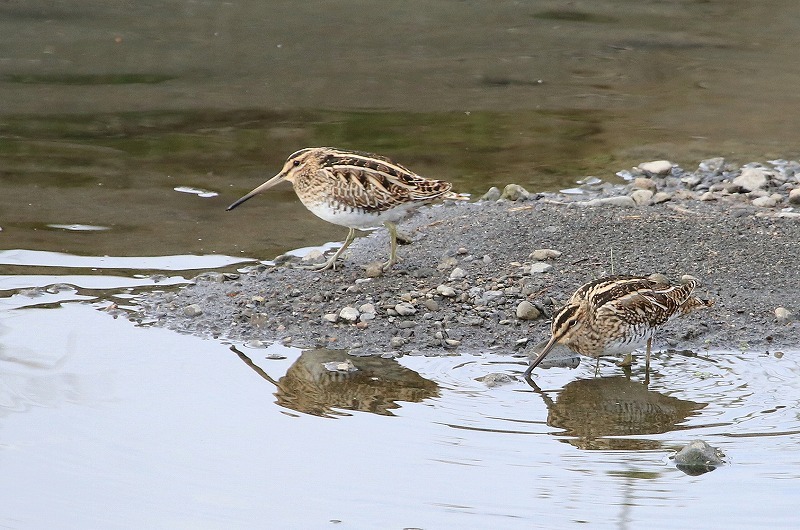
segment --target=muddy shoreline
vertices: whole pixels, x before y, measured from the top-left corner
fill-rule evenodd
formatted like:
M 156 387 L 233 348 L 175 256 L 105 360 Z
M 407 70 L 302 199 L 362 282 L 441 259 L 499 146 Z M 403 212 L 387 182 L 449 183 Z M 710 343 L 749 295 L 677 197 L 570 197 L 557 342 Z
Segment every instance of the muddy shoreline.
M 714 308 L 671 321 L 654 339 L 657 349 L 694 350 L 717 349 L 765 352 L 796 349 L 800 343 L 800 283 L 796 267 L 800 260 L 800 216 L 790 195 L 799 185 L 796 164 L 754 166 L 767 178 L 758 189 L 747 190 L 740 178 L 748 168 L 731 167 L 718 160 L 704 162 L 691 173 L 674 165 L 622 172 L 629 182 L 623 186 L 590 181 L 567 194 L 531 194 L 511 186 L 505 190 L 512 200 L 492 194 L 477 202 L 451 202 L 424 209 L 401 227 L 414 242 L 400 247 L 401 262 L 388 274 L 368 278 L 368 264 L 386 260 L 389 239 L 384 229 L 357 239 L 346 254 L 342 269 L 317 273 L 291 267 L 291 260 L 280 265 L 260 264 L 238 274 L 204 273 L 180 291 L 143 293 L 136 318 L 182 332 L 225 338 L 257 346 L 276 341 L 302 348 L 342 348 L 356 355 L 453 354 L 486 351 L 530 356 L 533 345 L 549 337 L 548 316 L 582 283 L 607 274 L 665 274 L 672 282 L 687 274 L 701 279 L 700 295 L 715 300 Z M 533 250 L 557 250 L 533 255 Z

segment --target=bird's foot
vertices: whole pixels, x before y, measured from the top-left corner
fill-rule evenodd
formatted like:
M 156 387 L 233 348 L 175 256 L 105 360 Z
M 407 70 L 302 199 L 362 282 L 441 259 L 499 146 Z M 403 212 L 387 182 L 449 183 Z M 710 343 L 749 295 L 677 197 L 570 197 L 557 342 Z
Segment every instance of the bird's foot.
M 306 265 L 297 265 L 296 268 L 300 269 L 313 271 L 318 272 L 324 271 L 330 269 L 336 271 L 337 265 L 341 268 L 342 264 L 338 263 L 336 259 L 330 259 L 325 262 L 321 263 Z
M 385 272 L 389 271 L 395 264 L 401 262 L 401 258 L 396 256 L 394 259 L 390 259 L 382 264 L 381 267 L 382 271 Z

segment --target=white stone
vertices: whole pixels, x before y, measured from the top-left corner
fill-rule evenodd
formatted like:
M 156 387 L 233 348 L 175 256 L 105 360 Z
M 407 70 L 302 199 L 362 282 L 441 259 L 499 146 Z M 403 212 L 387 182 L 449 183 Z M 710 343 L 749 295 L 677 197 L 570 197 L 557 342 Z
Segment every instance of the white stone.
M 358 319 L 360 314 L 358 309 L 348 306 L 346 306 L 340 310 L 339 315 L 339 319 L 343 320 L 347 322 L 356 322 Z
M 763 168 L 743 168 L 740 175 L 731 182 L 736 186 L 748 192 L 750 192 L 767 187 L 769 171 Z
M 561 252 L 553 249 L 536 249 L 528 256 L 532 259 L 538 261 L 545 261 L 551 259 L 555 259 L 561 256 L 562 254 Z
M 759 197 L 752 200 L 752 205 L 759 207 L 775 207 L 777 203 L 772 197 L 767 196 L 763 197 Z
M 529 270 L 531 274 L 536 274 L 548 272 L 552 267 L 552 265 L 542 262 L 536 262 L 531 265 Z
M 646 189 L 638 189 L 633 191 L 630 195 L 631 199 L 638 205 L 649 205 L 654 194 L 653 191 Z
M 671 200 L 672 197 L 670 193 L 664 192 L 656 192 L 652 198 L 652 204 L 660 204 Z
M 300 259 L 304 262 L 321 261 L 324 256 L 323 252 L 317 249 L 315 249 L 310 251 Z
M 717 199 L 716 195 L 712 192 L 708 191 L 700 195 L 699 200 L 702 201 L 712 201 L 717 200 Z
M 440 285 L 436 287 L 436 292 L 442 296 L 447 297 L 456 297 L 456 292 L 452 287 L 445 285 Z
M 637 168 L 641 171 L 657 175 L 663 176 L 669 174 L 673 166 L 672 162 L 665 160 L 659 160 L 657 161 L 653 161 L 640 164 Z
M 467 274 L 464 270 L 459 267 L 457 267 L 450 273 L 449 278 L 452 280 L 465 278 Z
M 204 312 L 199 304 L 192 304 L 184 307 L 184 315 L 189 317 L 193 317 L 198 316 Z
M 323 314 L 323 320 L 330 323 L 336 323 L 338 320 L 338 315 L 334 313 Z
M 657 184 L 653 179 L 644 177 L 636 177 L 633 182 L 633 188 L 638 189 L 642 189 L 651 191 L 655 193 L 657 189 Z
M 784 323 L 788 322 L 792 315 L 790 311 L 783 307 L 777 307 L 774 312 L 777 319 L 779 323 Z
M 358 308 L 359 312 L 363 314 L 365 313 L 374 315 L 376 313 L 376 309 L 374 305 L 370 303 L 365 303 Z
M 410 303 L 406 302 L 402 302 L 395 305 L 394 309 L 398 315 L 403 316 L 407 316 L 412 315 L 417 313 L 417 309 Z
M 631 207 L 635 207 L 636 204 L 632 198 L 628 196 L 614 196 L 616 197 L 599 198 L 577 203 L 578 205 L 585 206 L 608 206 Z
M 790 191 L 789 194 L 788 198 L 790 203 L 795 204 L 800 204 L 800 188 L 795 188 Z
M 527 301 L 523 301 L 516 307 L 516 315 L 518 319 L 523 320 L 534 320 L 540 317 L 540 311 L 531 303 Z
M 509 184 L 505 186 L 505 187 L 501 195 L 500 199 L 505 199 L 511 201 L 526 200 L 530 197 L 530 193 L 521 186 L 517 184 Z

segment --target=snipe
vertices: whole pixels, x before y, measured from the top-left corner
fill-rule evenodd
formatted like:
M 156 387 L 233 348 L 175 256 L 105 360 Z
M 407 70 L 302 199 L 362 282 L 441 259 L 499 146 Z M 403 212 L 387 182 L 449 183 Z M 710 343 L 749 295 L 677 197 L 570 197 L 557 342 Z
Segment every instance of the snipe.
M 283 181 L 291 182 L 298 197 L 305 207 L 318 217 L 328 222 L 349 228 L 349 233 L 343 244 L 334 255 L 323 264 L 310 267 L 315 270 L 335 269 L 337 260 L 355 238 L 355 229 L 366 229 L 386 226 L 390 234 L 390 258 L 383 265 L 384 270 L 391 268 L 397 261 L 397 236 L 396 223 L 410 215 L 417 207 L 441 197 L 451 190 L 451 184 L 443 181 L 427 179 L 384 157 L 375 154 L 324 147 L 302 149 L 290 155 L 280 172 L 272 178 L 230 205 L 226 210 L 231 210 L 252 197 Z
M 697 308 L 710 307 L 714 302 L 700 299 L 692 294 L 698 283 L 695 279 L 677 286 L 672 286 L 647 277 L 633 276 L 608 276 L 584 284 L 571 297 L 564 307 L 554 315 L 551 326 L 551 338 L 524 373 L 525 378 L 529 378 L 532 371 L 547 355 L 558 342 L 578 353 L 593 357 L 630 352 L 647 344 L 646 367 L 648 370 L 653 333 L 673 317 L 686 314 Z

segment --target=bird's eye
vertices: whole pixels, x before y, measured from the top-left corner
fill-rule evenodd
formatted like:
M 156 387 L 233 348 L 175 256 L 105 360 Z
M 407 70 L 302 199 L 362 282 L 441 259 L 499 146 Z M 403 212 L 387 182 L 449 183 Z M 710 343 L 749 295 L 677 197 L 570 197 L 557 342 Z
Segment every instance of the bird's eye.
M 294 160 L 292 165 L 296 167 L 300 165 L 300 161 L 298 160 Z
M 569 321 L 568 322 L 568 326 L 571 327 L 572 327 L 578 324 L 578 320 L 577 319 L 573 319 Z

